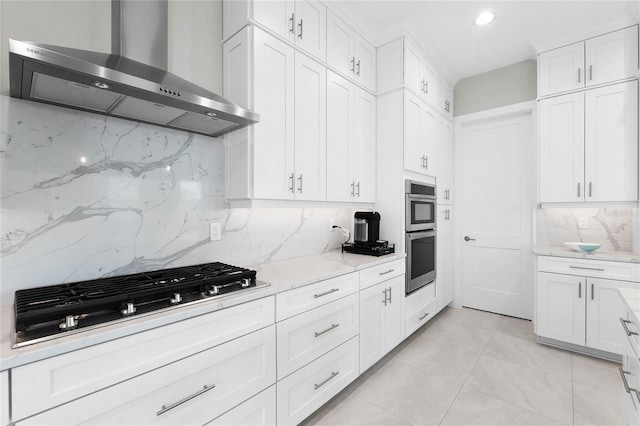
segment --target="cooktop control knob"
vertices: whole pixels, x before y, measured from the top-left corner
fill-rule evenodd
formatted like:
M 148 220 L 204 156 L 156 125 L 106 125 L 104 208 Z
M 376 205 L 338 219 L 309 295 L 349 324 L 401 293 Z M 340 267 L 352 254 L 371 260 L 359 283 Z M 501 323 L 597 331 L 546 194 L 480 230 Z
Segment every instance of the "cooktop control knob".
M 137 308 L 133 305 L 135 304 L 128 302 L 130 303 L 127 303 L 125 308 L 120 311 L 123 316 L 128 316 L 132 315 L 136 312 Z
M 170 299 L 170 303 L 173 304 L 177 304 L 181 302 L 182 302 L 182 298 L 180 294 L 178 293 L 174 293 L 173 298 Z

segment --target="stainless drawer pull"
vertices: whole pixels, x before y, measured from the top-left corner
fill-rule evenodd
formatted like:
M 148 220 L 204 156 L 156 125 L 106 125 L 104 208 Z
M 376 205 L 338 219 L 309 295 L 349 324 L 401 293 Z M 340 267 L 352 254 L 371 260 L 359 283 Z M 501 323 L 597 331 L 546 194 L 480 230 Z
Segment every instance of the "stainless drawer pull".
M 420 321 L 427 317 L 429 314 L 430 313 L 424 313 L 424 315 L 423 315 L 417 319 L 421 320 Z
M 606 269 L 598 268 L 581 267 L 573 266 L 569 266 L 569 268 L 574 269 L 589 270 L 596 271 L 600 271 L 604 272 L 605 270 Z
M 332 288 L 332 289 L 323 293 L 318 294 L 314 294 L 314 298 L 319 298 L 330 294 L 336 292 L 340 290 L 337 288 Z
M 318 337 L 340 326 L 338 325 L 340 324 L 332 324 L 331 327 L 327 328 L 327 329 L 320 332 L 316 332 L 314 333 L 315 337 Z
M 318 384 L 314 384 L 314 390 L 316 390 L 318 389 L 334 378 L 340 373 L 338 372 L 332 372 L 330 377 L 329 377 L 320 383 Z
M 579 282 L 579 290 L 578 295 L 580 299 L 581 297 L 581 292 L 582 294 L 581 287 L 581 282 Z
M 630 388 L 627 380 L 626 375 L 631 373 L 628 371 L 623 370 L 622 367 L 618 367 L 623 383 L 624 388 L 627 393 L 631 394 L 631 392 L 635 392 L 637 397 L 639 401 L 640 399 L 640 390 L 632 388 Z
M 202 389 L 191 395 L 179 401 L 174 403 L 167 406 L 162 404 L 161 410 L 156 413 L 157 417 L 172 409 L 198 396 L 206 392 L 215 388 L 215 385 L 209 385 L 211 386 L 204 385 L 203 389 Z
M 595 284 L 591 283 L 591 300 L 594 300 L 594 285 Z
M 382 275 L 380 276 L 388 274 L 394 271 L 395 271 L 395 269 L 391 269 L 389 270 L 384 272 L 380 272 L 379 275 Z
M 622 325 L 627 336 L 638 335 L 638 332 L 631 331 L 628 327 L 627 324 L 629 324 L 633 322 L 623 319 L 624 318 L 619 318 L 620 321 Z
M 386 307 L 388 301 L 387 292 L 388 290 L 385 288 L 383 292 L 384 296 L 383 303 Z
M 390 286 L 388 289 L 389 294 L 388 299 L 389 304 L 393 303 L 392 302 L 391 296 L 392 292 L 392 288 Z

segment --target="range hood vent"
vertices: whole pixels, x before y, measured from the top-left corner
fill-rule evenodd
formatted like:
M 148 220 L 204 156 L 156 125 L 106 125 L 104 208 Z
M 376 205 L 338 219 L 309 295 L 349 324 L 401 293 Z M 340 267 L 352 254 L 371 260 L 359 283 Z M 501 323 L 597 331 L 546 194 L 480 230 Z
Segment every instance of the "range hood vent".
M 167 51 L 168 5 L 166 0 L 139 1 L 131 0 L 112 0 L 112 54 L 108 54 L 9 39 L 10 65 L 10 95 L 14 97 L 174 128 L 215 137 L 243 128 L 259 121 L 259 116 L 215 94 L 166 71 L 167 65 Z

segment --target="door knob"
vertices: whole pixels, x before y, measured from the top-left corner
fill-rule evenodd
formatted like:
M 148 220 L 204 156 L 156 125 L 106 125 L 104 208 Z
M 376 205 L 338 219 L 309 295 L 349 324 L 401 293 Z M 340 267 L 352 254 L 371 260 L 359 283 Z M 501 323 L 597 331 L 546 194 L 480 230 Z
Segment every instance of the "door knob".
M 464 239 L 466 241 L 475 241 L 475 239 L 468 237 L 470 236 L 465 236 Z

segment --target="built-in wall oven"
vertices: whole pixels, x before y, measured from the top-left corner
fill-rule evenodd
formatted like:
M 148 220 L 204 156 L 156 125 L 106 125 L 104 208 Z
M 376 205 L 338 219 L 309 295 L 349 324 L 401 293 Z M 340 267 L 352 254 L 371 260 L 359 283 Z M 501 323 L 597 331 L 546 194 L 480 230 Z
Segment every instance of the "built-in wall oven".
M 406 215 L 405 226 L 406 273 L 406 286 L 405 290 L 407 295 L 435 281 L 436 277 L 436 186 L 406 179 L 405 184 L 405 209 Z

